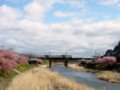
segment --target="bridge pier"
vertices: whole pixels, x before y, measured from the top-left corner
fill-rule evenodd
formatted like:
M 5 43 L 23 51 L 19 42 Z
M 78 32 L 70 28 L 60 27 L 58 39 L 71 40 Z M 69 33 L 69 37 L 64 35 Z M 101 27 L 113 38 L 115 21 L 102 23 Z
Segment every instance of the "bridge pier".
M 68 67 L 68 60 L 67 58 L 64 62 L 64 66 Z
M 51 59 L 49 59 L 49 67 L 51 67 Z
M 68 60 L 67 58 L 64 62 L 64 66 L 68 67 Z M 49 67 L 51 67 L 51 63 L 52 63 L 51 59 L 49 59 Z

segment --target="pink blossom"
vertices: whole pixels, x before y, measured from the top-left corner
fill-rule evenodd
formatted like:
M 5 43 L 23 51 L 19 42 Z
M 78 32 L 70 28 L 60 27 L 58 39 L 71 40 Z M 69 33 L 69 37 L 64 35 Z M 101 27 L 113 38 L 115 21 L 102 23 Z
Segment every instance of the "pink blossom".
M 114 57 L 103 57 L 105 58 L 100 58 L 96 61 L 95 62 L 99 64 L 104 64 L 113 66 L 112 65 L 116 62 L 117 62 L 116 58 Z
M 27 64 L 29 59 L 28 57 L 23 55 L 19 55 L 14 52 L 8 51 L 3 50 L 5 49 L 0 49 L 0 70 L 1 70 L 6 74 L 10 73 L 9 72 L 9 70 L 14 70 L 12 69 L 17 68 L 18 64 L 23 65 Z
M 10 61 L 4 58 L 0 58 L 0 66 L 1 66 L 0 70 L 1 70 L 6 74 L 10 73 L 9 72 L 9 70 L 13 70 L 14 69 Z
M 17 62 L 18 64 L 23 65 L 27 64 L 29 60 L 29 58 L 28 57 L 23 55 L 19 55 Z
M 38 64 L 39 63 L 43 63 L 43 60 L 41 59 L 37 59 Z

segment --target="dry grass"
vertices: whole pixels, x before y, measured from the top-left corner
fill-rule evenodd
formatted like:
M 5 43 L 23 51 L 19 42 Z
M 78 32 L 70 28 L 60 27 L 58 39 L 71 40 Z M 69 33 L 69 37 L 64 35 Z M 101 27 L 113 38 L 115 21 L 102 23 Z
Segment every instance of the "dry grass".
M 82 72 L 86 71 L 86 68 L 81 66 L 81 67 L 75 64 L 68 64 L 68 68 L 69 67 L 76 71 L 82 71 Z
M 96 73 L 96 74 L 98 78 L 104 80 L 115 83 L 120 83 L 120 73 L 118 73 L 115 71 L 102 71 L 98 73 Z
M 19 75 L 18 75 L 14 78 L 13 79 L 8 88 L 6 89 L 9 90 L 95 90 L 91 88 L 86 86 L 87 85 L 83 85 L 79 84 L 73 79 L 70 80 L 66 78 L 61 76 L 58 72 L 52 72 L 48 69 L 40 67 L 36 67 L 38 68 L 33 68 Z M 46 67 L 45 65 L 44 67 Z
M 97 77 L 98 78 L 102 80 L 108 81 L 114 83 L 120 83 L 120 73 L 119 73 L 115 71 L 106 71 L 100 70 L 88 69 L 84 67 L 81 66 L 81 67 L 75 64 L 69 64 L 68 66 L 72 69 L 78 71 L 87 72 L 94 73 Z

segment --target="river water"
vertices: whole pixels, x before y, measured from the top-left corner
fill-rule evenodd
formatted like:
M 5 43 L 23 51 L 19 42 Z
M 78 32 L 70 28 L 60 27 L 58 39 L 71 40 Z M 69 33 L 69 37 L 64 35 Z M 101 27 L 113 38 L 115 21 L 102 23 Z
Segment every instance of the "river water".
M 100 90 L 104 88 L 107 90 L 120 90 L 120 84 L 117 84 L 104 81 L 97 79 L 97 78 L 94 74 L 85 72 L 75 71 L 70 68 L 67 67 L 67 68 L 63 65 L 59 65 L 57 66 L 53 66 L 50 68 L 49 69 L 54 72 L 54 71 L 58 71 L 61 75 L 65 77 L 70 78 L 74 77 L 74 78 L 78 83 L 85 84 L 88 86 L 95 88 L 96 90 Z

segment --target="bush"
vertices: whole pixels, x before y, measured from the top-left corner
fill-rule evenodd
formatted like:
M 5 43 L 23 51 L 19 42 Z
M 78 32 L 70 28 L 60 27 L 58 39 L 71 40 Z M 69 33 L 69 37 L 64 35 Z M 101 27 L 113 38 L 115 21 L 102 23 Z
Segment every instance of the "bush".
M 81 59 L 80 62 L 88 63 L 87 62 L 89 61 L 85 59 Z
M 99 57 L 101 58 L 105 57 L 103 56 Z
M 79 66 L 82 66 L 87 67 L 88 60 L 85 59 L 81 59 L 80 62 Z
M 118 55 L 117 56 L 117 62 L 120 62 L 120 54 Z
M 18 65 L 18 66 L 17 70 L 22 71 L 29 69 L 29 67 L 24 65 Z
M 96 61 L 95 61 L 97 64 L 108 65 L 112 66 L 115 62 L 117 62 L 116 58 L 114 57 L 103 57 L 105 58 L 100 58 Z
M 104 65 L 100 64 L 99 64 L 95 66 L 95 69 L 102 69 L 103 70 L 107 68 L 109 66 L 105 64 Z
M 41 63 L 41 65 L 44 61 L 41 59 L 37 59 L 37 63 Z
M 5 75 L 4 72 L 0 70 L 0 76 L 4 76 Z

